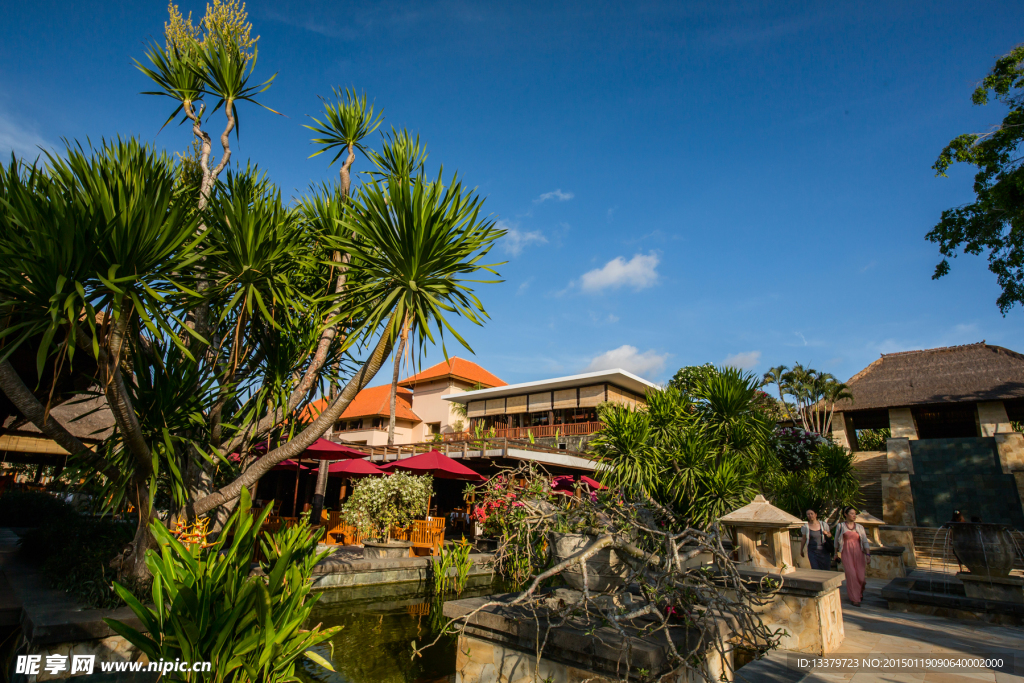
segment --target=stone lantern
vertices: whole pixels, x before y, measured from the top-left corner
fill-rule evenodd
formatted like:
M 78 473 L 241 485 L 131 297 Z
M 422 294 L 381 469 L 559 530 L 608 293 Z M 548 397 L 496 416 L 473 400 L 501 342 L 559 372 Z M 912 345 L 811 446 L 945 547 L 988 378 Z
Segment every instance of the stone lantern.
M 906 563 L 904 556 L 906 550 L 905 546 L 884 546 L 880 538 L 879 529 L 884 524 L 883 520 L 861 510 L 854 520 L 863 527 L 871 545 L 871 557 L 866 569 L 866 576 L 874 578 L 882 578 L 886 579 L 901 578 L 906 576 Z M 835 526 L 835 533 L 841 533 L 842 521 Z
M 855 521 L 863 526 L 870 542 L 873 547 L 882 547 L 884 544 L 880 541 L 879 528 L 885 524 L 884 521 L 866 512 L 860 511 L 856 517 Z
M 787 573 L 797 570 L 793 560 L 789 530 L 802 527 L 803 523 L 800 519 L 770 504 L 760 493 L 751 503 L 720 518 L 721 523 L 735 530 L 739 563 L 783 573 Z

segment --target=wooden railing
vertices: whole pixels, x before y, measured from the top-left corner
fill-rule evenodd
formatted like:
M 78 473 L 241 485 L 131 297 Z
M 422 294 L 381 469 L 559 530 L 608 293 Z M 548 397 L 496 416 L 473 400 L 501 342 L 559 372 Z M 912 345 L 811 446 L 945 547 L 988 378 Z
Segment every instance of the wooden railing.
M 480 436 L 487 437 L 502 437 L 512 439 L 529 439 L 531 435 L 535 438 L 542 438 L 560 436 L 579 436 L 592 434 L 602 429 L 604 425 L 598 421 L 593 422 L 587 422 L 532 426 L 528 427 L 502 428 L 483 430 Z M 472 440 L 476 435 L 470 432 L 443 434 L 444 441 L 459 441 Z

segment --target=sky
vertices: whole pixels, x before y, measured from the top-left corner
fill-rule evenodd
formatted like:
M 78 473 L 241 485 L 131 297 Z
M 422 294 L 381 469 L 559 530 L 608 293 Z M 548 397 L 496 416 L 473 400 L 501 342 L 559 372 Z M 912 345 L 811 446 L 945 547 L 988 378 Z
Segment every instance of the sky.
M 363 90 L 385 112 L 384 128 L 408 128 L 427 142 L 431 173 L 457 174 L 485 198 L 484 211 L 509 232 L 490 255 L 505 282 L 477 289 L 491 319 L 482 327 L 456 322 L 476 355 L 447 338 L 447 353 L 473 359 L 511 384 L 618 366 L 662 383 L 684 364 L 727 363 L 761 373 L 774 365 L 800 363 L 847 379 L 884 353 L 984 341 L 1024 352 L 1024 310 L 1001 314 L 995 303 L 1000 291 L 982 256 L 960 256 L 947 277 L 932 281 L 938 248 L 924 238 L 945 209 L 972 201 L 972 174 L 966 166 L 938 179 L 931 167 L 943 146 L 960 133 L 986 131 L 1004 117 L 1000 105 L 972 106 L 969 95 L 999 57 L 1024 41 L 1024 2 L 1000 2 L 549 2 L 248 2 L 254 32 L 260 36 L 256 77 L 277 76 L 261 100 L 283 116 L 243 104 L 235 160 L 257 162 L 291 198 L 338 176 L 328 154 L 313 158 L 306 124 L 335 86 Z M 187 129 L 162 125 L 173 109 L 169 99 L 142 95 L 149 82 L 132 64 L 160 36 L 168 13 L 164 2 L 84 2 L 6 3 L 0 35 L 0 154 L 35 155 L 69 141 L 133 135 L 175 152 L 190 144 Z M 184 1 L 182 9 L 201 16 L 205 3 Z M 443 358 L 439 347 L 428 349 L 423 366 Z

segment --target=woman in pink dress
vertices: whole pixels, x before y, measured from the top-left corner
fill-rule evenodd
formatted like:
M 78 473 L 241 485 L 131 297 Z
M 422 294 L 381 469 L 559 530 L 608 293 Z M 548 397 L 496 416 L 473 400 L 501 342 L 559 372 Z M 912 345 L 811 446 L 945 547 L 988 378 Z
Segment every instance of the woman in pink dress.
M 836 557 L 843 564 L 846 580 L 846 589 L 848 598 L 854 606 L 859 606 L 862 600 L 865 586 L 866 565 L 870 559 L 869 545 L 866 533 L 862 525 L 856 523 L 857 509 L 849 505 L 843 511 L 843 518 L 837 525 L 834 535 L 836 547 Z

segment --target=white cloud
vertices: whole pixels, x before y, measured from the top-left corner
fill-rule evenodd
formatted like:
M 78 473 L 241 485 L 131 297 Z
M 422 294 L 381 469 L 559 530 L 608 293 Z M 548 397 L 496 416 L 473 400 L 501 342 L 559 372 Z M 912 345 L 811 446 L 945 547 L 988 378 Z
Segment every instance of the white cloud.
M 521 283 L 517 289 L 517 295 L 521 295 L 529 288 L 532 282 L 533 278 L 531 277 Z
M 5 159 L 4 163 L 7 163 L 12 152 L 30 162 L 43 155 L 39 147 L 52 147 L 45 140 L 33 131 L 19 124 L 0 109 L 0 153 Z
M 756 351 L 742 352 L 727 356 L 723 361 L 723 365 L 734 367 L 746 370 L 751 370 L 759 364 L 761 356 L 761 351 Z
M 586 370 L 587 372 L 614 369 L 623 369 L 638 375 L 649 377 L 659 374 L 664 368 L 669 354 L 660 354 L 652 350 L 640 353 L 637 348 L 631 345 L 625 345 L 601 354 L 592 359 Z
M 607 320 L 607 322 L 613 324 L 619 321 L 620 319 L 619 317 L 613 314 L 609 314 Z
M 534 200 L 534 203 L 542 203 L 548 200 L 567 201 L 574 198 L 574 194 L 571 192 L 564 192 L 560 189 L 557 189 L 540 195 L 539 198 Z
M 621 256 L 610 261 L 600 268 L 589 271 L 581 277 L 580 284 L 583 291 L 590 292 L 598 292 L 607 288 L 618 288 L 624 285 L 628 285 L 637 290 L 652 286 L 658 278 L 656 268 L 659 263 L 659 257 L 652 252 L 646 255 L 637 253 L 631 260 L 627 261 Z
M 521 231 L 516 228 L 509 227 L 499 222 L 498 227 L 502 228 L 507 230 L 507 234 L 502 238 L 501 245 L 505 252 L 513 256 L 517 256 L 521 254 L 524 248 L 532 244 L 546 244 L 549 240 L 539 231 Z

